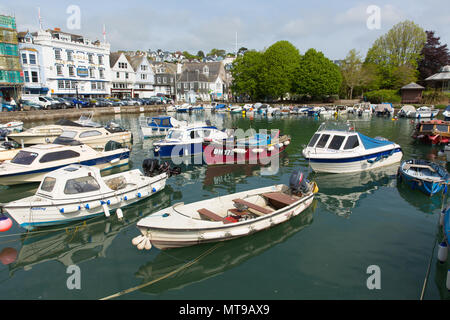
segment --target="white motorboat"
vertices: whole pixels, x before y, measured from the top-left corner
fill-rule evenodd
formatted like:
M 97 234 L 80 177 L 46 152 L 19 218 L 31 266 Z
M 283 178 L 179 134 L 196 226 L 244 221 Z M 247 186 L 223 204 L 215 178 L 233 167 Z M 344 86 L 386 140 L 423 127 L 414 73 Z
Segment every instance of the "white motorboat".
M 164 172 L 158 175 L 151 177 L 145 175 L 138 169 L 133 170 L 102 177 L 98 168 L 74 164 L 53 171 L 45 175 L 35 195 L 1 205 L 3 209 L 22 227 L 28 229 L 36 227 L 67 223 L 104 214 L 108 217 L 113 211 L 149 197 L 164 188 L 168 175 Z M 119 212 L 117 216 L 121 217 Z
M 57 142 L 65 144 L 44 144 L 27 147 L 20 149 L 13 159 L 4 161 L 0 166 L 0 185 L 10 185 L 34 182 L 40 182 L 46 173 L 71 164 L 78 164 L 94 166 L 102 170 L 106 170 L 111 168 L 128 164 L 130 154 L 130 150 L 113 141 L 106 143 L 104 151 L 97 151 L 87 145 L 85 145 L 78 141 L 69 139 L 62 139 Z
M 353 108 L 355 112 L 358 116 L 365 116 L 370 117 L 372 114 L 372 106 L 369 104 L 371 103 L 358 103 L 353 106 Z
M 319 114 L 319 116 L 326 117 L 334 115 L 335 111 L 332 107 L 320 107 Z
M 26 146 L 38 144 L 52 143 L 57 137 L 68 138 L 75 139 L 96 149 L 103 149 L 105 145 L 108 141 L 115 141 L 119 143 L 131 143 L 133 133 L 120 127 L 116 123 L 111 123 L 104 127 L 83 126 L 76 122 L 64 119 L 63 119 L 52 125 L 45 125 L 34 127 L 22 132 L 9 134 L 8 137 L 18 143 Z
M 399 145 L 382 138 L 370 138 L 354 130 L 349 123 L 323 123 L 314 135 L 306 148 L 302 151 L 303 155 L 313 170 L 317 172 L 344 173 L 356 172 L 368 170 L 400 162 L 403 154 Z
M 173 117 L 167 116 L 157 116 L 153 117 L 144 117 L 139 119 L 140 125 L 141 130 L 144 138 L 165 136 L 171 128 L 179 128 L 188 125 L 187 121 L 181 121 L 177 120 Z
M 347 115 L 348 113 L 348 109 L 347 109 L 348 107 L 344 105 L 337 105 L 335 108 L 335 113 L 337 113 L 337 115 Z
M 416 113 L 416 109 L 414 106 L 410 105 L 404 105 L 399 111 L 397 115 L 399 117 L 415 118 Z
M 443 113 L 444 119 L 445 121 L 449 121 L 450 119 L 450 105 L 448 106 L 447 106 Z
M 431 108 L 426 106 L 422 106 L 422 107 L 417 108 L 415 114 L 415 118 L 420 118 L 418 119 L 425 118 L 434 118 L 438 115 L 439 111 L 438 109 Z
M 23 122 L 21 121 L 11 121 L 9 122 L 4 124 L 0 124 L 0 129 L 6 129 L 11 132 L 19 132 L 23 130 Z
M 242 106 L 231 106 L 231 104 L 228 108 L 228 111 L 233 114 L 236 113 L 242 113 L 243 109 L 244 110 Z
M 17 142 L 11 141 L 5 141 L 0 144 L 0 162 L 13 159 L 16 154 L 21 150 L 21 146 L 16 143 Z
M 190 156 L 201 154 L 203 153 L 203 149 L 202 144 L 204 139 L 215 140 L 221 140 L 229 138 L 229 134 L 227 132 L 221 131 L 209 123 L 197 122 L 189 125 L 174 129 L 170 129 L 168 133 L 164 139 L 153 142 L 154 153 L 161 157 L 167 157 Z
M 172 105 L 170 105 L 166 107 L 166 112 L 171 113 L 176 112 L 176 107 Z
M 314 197 L 314 193 L 318 191 L 315 183 L 307 181 L 303 173 L 299 171 L 294 173 L 291 177 L 289 186 L 283 185 L 275 185 L 222 196 L 189 204 L 179 203 L 154 213 L 140 220 L 136 225 L 142 234 L 133 239 L 132 243 L 139 249 L 149 249 L 154 246 L 160 249 L 189 246 L 209 242 L 224 241 L 248 235 L 258 231 L 266 229 L 284 222 L 301 213 L 311 205 Z

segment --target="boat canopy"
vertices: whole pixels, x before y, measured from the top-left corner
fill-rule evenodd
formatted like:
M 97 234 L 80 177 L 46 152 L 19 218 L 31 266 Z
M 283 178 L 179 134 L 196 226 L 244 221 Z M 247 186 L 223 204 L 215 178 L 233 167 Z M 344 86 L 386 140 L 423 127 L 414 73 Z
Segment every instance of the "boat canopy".
M 369 149 L 376 148 L 387 145 L 393 144 L 393 142 L 386 140 L 379 139 L 373 138 L 368 137 L 358 132 L 359 137 L 365 148 L 365 149 Z
M 407 112 L 411 111 L 412 112 L 416 111 L 415 107 L 411 105 L 406 105 L 402 107 L 400 111 Z

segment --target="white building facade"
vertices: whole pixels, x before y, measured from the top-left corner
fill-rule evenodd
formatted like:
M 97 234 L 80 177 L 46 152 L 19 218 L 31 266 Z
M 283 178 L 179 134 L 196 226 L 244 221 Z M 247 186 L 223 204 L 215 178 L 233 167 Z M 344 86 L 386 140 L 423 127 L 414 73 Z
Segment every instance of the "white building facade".
M 124 53 L 111 53 L 110 56 L 111 83 L 110 91 L 110 95 L 114 97 L 122 98 L 129 97 L 133 97 L 133 92 L 135 81 L 136 74 L 134 70 L 129 61 Z
M 135 81 L 133 85 L 133 89 L 132 96 L 135 98 L 149 98 L 155 95 L 154 89 L 155 75 L 153 69 L 146 56 L 142 55 L 136 55 L 131 57 L 127 57 L 135 73 L 134 77 Z
M 60 31 L 60 29 L 56 28 L 52 30 L 40 30 L 33 39 L 33 43 L 41 47 L 43 67 L 45 74 L 46 84 L 49 90 L 48 94 L 52 96 L 69 97 L 83 97 L 88 98 L 103 97 L 109 95 L 109 83 L 111 78 L 109 62 L 110 48 L 109 43 L 103 43 L 99 41 L 92 42 L 84 37 Z

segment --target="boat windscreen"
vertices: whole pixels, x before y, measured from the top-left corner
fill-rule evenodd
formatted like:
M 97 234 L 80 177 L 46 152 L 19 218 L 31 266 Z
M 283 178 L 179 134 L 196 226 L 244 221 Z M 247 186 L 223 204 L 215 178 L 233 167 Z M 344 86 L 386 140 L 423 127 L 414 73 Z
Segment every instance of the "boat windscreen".
M 26 165 L 30 165 L 36 158 L 38 155 L 37 153 L 21 150 L 16 155 L 11 161 L 11 163 L 18 164 Z
M 436 127 L 437 131 L 442 132 L 443 132 L 447 133 L 448 131 L 448 125 L 444 124 L 437 124 Z

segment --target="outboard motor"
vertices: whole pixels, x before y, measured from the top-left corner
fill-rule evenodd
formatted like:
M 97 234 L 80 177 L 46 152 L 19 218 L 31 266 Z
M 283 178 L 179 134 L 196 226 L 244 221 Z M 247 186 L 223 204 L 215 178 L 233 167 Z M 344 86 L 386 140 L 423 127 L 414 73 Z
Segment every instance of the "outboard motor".
M 173 175 L 176 175 L 181 173 L 181 168 L 179 167 L 171 167 L 168 162 L 163 162 L 165 163 L 160 164 L 158 159 L 154 159 L 148 158 L 143 161 L 142 166 L 145 175 L 152 177 L 162 173 L 165 172 L 167 173 L 169 177 Z
M 304 173 L 299 169 L 299 170 L 293 172 L 290 177 L 289 184 L 290 190 L 292 194 L 296 194 L 300 193 L 305 194 L 311 191 L 311 186 Z

